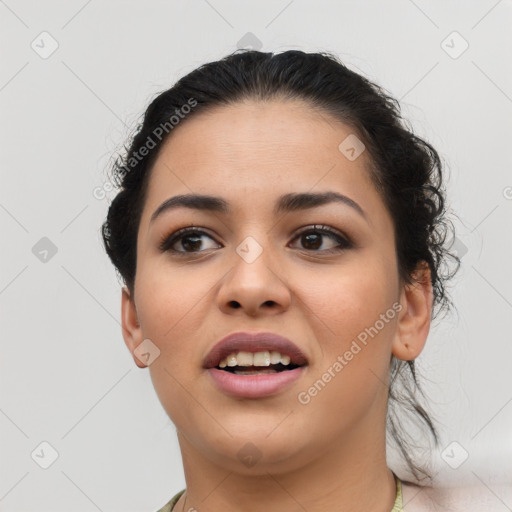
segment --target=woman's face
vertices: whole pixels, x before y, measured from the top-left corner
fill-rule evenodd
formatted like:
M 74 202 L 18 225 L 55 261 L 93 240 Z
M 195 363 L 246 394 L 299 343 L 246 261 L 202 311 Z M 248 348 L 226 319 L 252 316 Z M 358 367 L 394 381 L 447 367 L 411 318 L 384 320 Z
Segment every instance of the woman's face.
M 184 457 L 198 454 L 232 471 L 253 473 L 272 466 L 273 472 L 297 467 L 340 446 L 361 446 L 361 439 L 379 444 L 383 440 L 390 356 L 400 352 L 399 321 L 408 306 L 398 282 L 393 221 L 368 176 L 369 154 L 359 146 L 349 127 L 299 101 L 248 102 L 198 113 L 174 128 L 154 164 L 138 233 L 135 296 L 123 295 L 123 333 L 132 353 L 144 339 L 151 340 L 143 352 L 149 352 L 149 371 L 160 401 L 179 432 Z M 296 380 L 272 395 L 248 399 L 221 391 L 202 364 L 213 346 L 226 335 L 239 331 L 272 332 L 290 339 L 306 355 L 307 363 Z M 229 213 L 184 207 L 165 210 L 151 221 L 152 214 L 169 198 L 189 194 L 215 196 L 228 203 Z M 319 194 L 328 192 L 346 196 L 360 208 L 339 200 L 274 214 L 281 197 L 290 194 Z M 193 225 L 202 231 L 168 244 L 166 251 L 159 248 L 162 240 L 179 230 Z M 243 455 L 249 454 L 259 459 L 253 470 Z M 422 348 L 421 342 L 409 356 L 415 357 Z M 334 231 L 334 235 L 317 230 L 324 227 Z M 247 247 L 251 256 L 239 250 Z M 250 236 L 248 247 L 241 244 Z

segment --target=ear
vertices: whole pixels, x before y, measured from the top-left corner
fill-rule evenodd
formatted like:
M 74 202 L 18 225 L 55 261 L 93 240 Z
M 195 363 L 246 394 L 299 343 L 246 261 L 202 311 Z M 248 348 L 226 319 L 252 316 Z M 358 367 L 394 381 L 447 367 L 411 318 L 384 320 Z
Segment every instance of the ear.
M 132 355 L 134 361 L 139 368 L 143 368 L 147 366 L 134 354 L 134 351 L 143 340 L 143 336 L 141 327 L 139 323 L 134 300 L 131 296 L 129 289 L 125 286 L 122 290 L 122 305 L 121 303 L 122 331 L 123 337 L 126 345 Z
M 398 322 L 397 332 L 392 344 L 392 352 L 395 357 L 402 360 L 413 360 L 420 354 L 424 347 L 430 328 L 433 303 L 433 294 L 430 269 L 427 263 L 423 261 L 414 273 L 415 282 L 410 285 L 406 285 L 402 291 L 400 299 L 400 303 L 402 306 Z

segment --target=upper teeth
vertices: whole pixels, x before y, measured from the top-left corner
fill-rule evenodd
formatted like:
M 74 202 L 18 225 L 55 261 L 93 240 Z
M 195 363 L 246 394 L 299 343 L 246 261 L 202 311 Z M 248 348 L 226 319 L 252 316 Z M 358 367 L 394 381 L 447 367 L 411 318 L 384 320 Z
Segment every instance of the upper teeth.
M 290 362 L 290 357 L 287 355 L 282 355 L 276 351 L 263 351 L 254 353 L 243 351 L 231 354 L 219 362 L 219 367 L 222 368 L 228 366 L 232 367 L 235 366 L 269 366 L 272 364 L 276 364 L 280 363 L 287 366 Z

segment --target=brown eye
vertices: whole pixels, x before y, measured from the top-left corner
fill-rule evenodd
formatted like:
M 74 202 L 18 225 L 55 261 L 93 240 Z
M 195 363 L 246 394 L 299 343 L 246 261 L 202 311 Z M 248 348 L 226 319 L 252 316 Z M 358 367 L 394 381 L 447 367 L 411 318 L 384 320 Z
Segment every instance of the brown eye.
M 205 232 L 196 228 L 187 228 L 180 230 L 163 239 L 158 248 L 163 252 L 169 251 L 176 253 L 190 253 L 201 252 L 201 248 L 203 244 L 203 235 L 213 241 L 213 238 Z M 205 249 L 216 248 L 214 247 L 208 247 Z M 179 249 L 180 245 L 183 250 Z M 176 245 L 179 248 L 175 248 Z
M 352 243 L 339 234 L 335 231 L 325 226 L 318 227 L 314 226 L 305 229 L 296 236 L 294 240 L 299 240 L 304 248 L 311 251 L 322 252 L 329 252 L 343 250 L 352 247 Z M 326 237 L 335 242 L 334 246 L 321 249 L 322 246 L 325 242 Z
M 209 234 L 198 228 L 190 227 L 179 230 L 163 239 L 159 245 L 159 249 L 163 252 L 170 252 L 179 255 L 191 254 L 203 252 L 206 250 L 220 247 Z M 326 253 L 342 251 L 353 247 L 352 242 L 334 230 L 326 226 L 310 226 L 299 233 L 293 240 L 300 240 L 302 246 L 305 250 L 309 251 Z M 204 236 L 216 244 L 214 247 L 204 247 Z M 326 243 L 327 238 L 330 242 L 331 247 L 323 247 Z

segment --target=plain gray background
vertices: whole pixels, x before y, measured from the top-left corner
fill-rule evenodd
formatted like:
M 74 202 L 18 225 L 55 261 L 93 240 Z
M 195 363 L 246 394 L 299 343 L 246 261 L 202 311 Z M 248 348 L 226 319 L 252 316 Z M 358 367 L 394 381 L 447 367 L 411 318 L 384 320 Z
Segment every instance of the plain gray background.
M 185 485 L 175 430 L 155 395 L 148 370 L 137 369 L 122 339 L 120 324 L 120 284 L 101 245 L 100 228 L 112 193 L 98 200 L 93 190 L 105 187 L 107 163 L 129 133 L 150 99 L 192 69 L 249 44 L 264 51 L 302 50 L 334 52 L 353 69 L 378 82 L 401 101 L 405 118 L 439 151 L 449 171 L 449 203 L 462 221 L 455 221 L 461 268 L 450 289 L 458 312 L 434 325 L 419 363 L 443 439 L 441 449 L 434 456 L 438 478 L 443 485 L 481 486 L 499 511 L 512 508 L 512 430 L 512 236 L 512 137 L 512 1 L 289 1 L 143 1 L 110 0 L 36 1 L 0 0 L 1 68 L 0 72 L 1 152 L 0 223 L 2 240 L 0 280 L 1 355 L 0 360 L 0 511 L 153 511 Z

